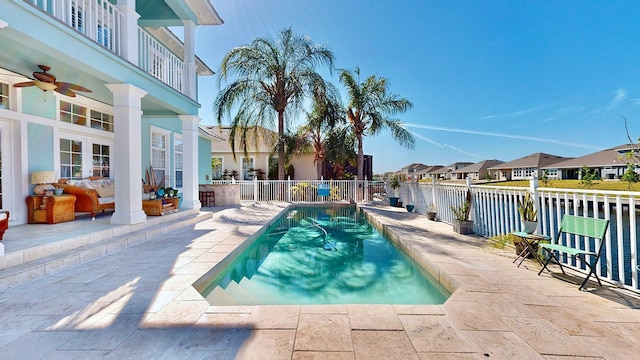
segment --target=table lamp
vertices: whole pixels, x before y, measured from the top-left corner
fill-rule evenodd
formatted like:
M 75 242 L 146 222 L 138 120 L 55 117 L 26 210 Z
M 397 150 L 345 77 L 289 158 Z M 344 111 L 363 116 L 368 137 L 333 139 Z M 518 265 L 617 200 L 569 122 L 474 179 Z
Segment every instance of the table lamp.
M 33 190 L 35 195 L 43 195 L 47 191 L 53 191 L 54 189 L 53 183 L 56 182 L 56 171 L 36 171 L 31 174 L 31 184 L 36 185 Z

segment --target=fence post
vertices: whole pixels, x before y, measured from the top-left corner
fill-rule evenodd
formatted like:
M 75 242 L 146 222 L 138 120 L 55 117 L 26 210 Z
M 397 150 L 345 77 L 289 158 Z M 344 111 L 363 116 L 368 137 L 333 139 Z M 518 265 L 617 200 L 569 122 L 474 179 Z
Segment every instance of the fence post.
M 537 217 L 538 221 L 536 222 L 538 223 L 535 231 L 536 233 L 540 233 L 541 216 L 540 215 L 540 207 L 537 188 L 538 190 L 538 179 L 535 175 L 530 179 L 530 183 L 529 190 L 531 193 L 532 198 L 534 203 L 534 210 L 537 211 L 538 216 Z
M 431 206 L 432 206 L 434 211 L 437 212 L 438 206 L 437 202 L 436 185 L 436 181 L 435 177 L 432 177 L 432 182 L 431 193 L 432 201 Z
M 358 202 L 358 181 L 357 177 L 354 177 L 354 183 L 353 181 L 354 187 L 353 192 L 353 196 L 352 198 L 354 202 Z
M 254 202 L 258 202 L 258 185 L 257 176 L 254 176 Z
M 364 194 L 364 201 L 367 202 L 369 201 L 369 191 L 368 187 L 369 187 L 367 178 L 365 175 L 363 188 Z
M 289 174 L 287 182 L 287 201 L 290 202 L 291 202 L 291 194 L 290 190 L 291 186 L 291 179 Z

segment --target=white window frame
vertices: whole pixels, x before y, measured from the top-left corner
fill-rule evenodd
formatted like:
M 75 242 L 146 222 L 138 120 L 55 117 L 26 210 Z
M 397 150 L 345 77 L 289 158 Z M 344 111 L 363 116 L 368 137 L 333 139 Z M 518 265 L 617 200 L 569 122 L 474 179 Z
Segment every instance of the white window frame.
M 181 172 L 182 178 L 181 176 L 181 180 L 184 184 L 184 143 L 182 137 L 182 135 L 174 133 L 173 140 L 173 144 L 172 148 L 173 150 L 174 168 L 172 172 L 173 176 L 172 184 L 174 184 L 175 188 L 182 189 L 183 184 L 179 186 L 177 181 L 178 177 L 178 172 Z M 182 164 L 180 167 L 178 164 L 178 158 L 182 158 Z M 177 146 L 179 142 L 183 150 L 178 151 Z
M 170 150 L 171 140 L 171 131 L 157 127 L 151 126 L 150 129 L 149 140 L 150 152 L 149 154 L 151 163 L 155 171 L 160 169 L 164 171 L 164 186 L 166 187 L 170 186 L 171 179 L 170 158 L 171 154 Z M 165 137 L 165 148 L 163 149 L 165 154 L 164 167 L 157 167 L 157 165 L 154 165 L 153 159 L 153 155 L 154 149 L 159 151 L 159 148 L 154 148 L 153 143 L 153 134 L 157 134 Z M 160 181 L 162 180 L 156 177 L 156 181 Z
M 240 179 L 245 180 L 253 180 L 253 177 L 248 176 L 249 169 L 254 168 L 255 170 L 255 156 L 250 156 L 246 157 L 242 156 L 240 165 L 241 170 Z M 245 163 L 245 159 L 250 159 L 252 165 L 246 169 L 247 174 L 245 173 L 245 169 L 244 165 Z
M 106 105 L 84 97 L 80 96 L 75 98 L 71 101 L 67 98 L 57 97 L 56 108 L 56 120 L 63 124 L 66 126 L 71 126 L 89 129 L 103 133 L 114 134 L 115 122 L 112 108 Z M 63 101 L 78 106 L 84 107 L 86 110 L 85 121 L 84 125 L 75 124 L 74 122 L 69 123 L 62 120 L 60 115 L 61 111 L 61 102 Z M 108 115 L 111 119 L 111 129 L 109 130 L 96 129 L 91 126 L 91 111 L 97 112 L 103 115 Z
M 7 105 L 6 107 L 0 107 L 0 109 L 10 109 L 11 107 L 11 92 L 12 86 L 10 83 L 0 80 L 0 86 L 4 86 L 3 85 L 7 87 L 7 93 L 8 94 L 4 95 L 0 92 L 0 104 L 2 103 L 2 99 L 6 99 Z
M 220 159 L 220 178 L 218 179 L 214 178 L 213 168 L 212 168 L 211 172 L 212 170 L 211 176 L 212 174 L 212 180 L 223 180 L 224 166 L 224 156 L 212 156 L 212 159 L 216 158 Z

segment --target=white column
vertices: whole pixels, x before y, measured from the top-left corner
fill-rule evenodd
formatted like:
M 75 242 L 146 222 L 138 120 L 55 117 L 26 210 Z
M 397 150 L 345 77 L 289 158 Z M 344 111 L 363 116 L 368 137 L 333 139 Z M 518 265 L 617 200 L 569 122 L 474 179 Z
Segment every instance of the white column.
M 186 87 L 183 92 L 192 99 L 197 99 L 196 80 L 195 44 L 195 26 L 194 21 L 186 20 L 183 21 L 184 27 L 184 50 L 185 74 Z
M 142 209 L 142 196 L 141 135 L 141 99 L 148 93 L 128 83 L 115 83 L 105 85 L 113 94 L 114 122 L 114 144 L 112 154 L 112 164 L 116 187 L 115 203 L 116 207 L 111 219 L 111 224 L 134 224 L 146 221 L 146 216 Z
M 123 13 L 122 26 L 119 39 L 121 46 L 121 57 L 138 66 L 138 26 L 137 21 L 140 16 L 135 10 L 136 6 L 136 0 L 118 0 L 116 7 Z
M 182 208 L 193 209 L 201 209 L 198 193 L 198 125 L 200 121 L 199 117 L 192 115 L 178 115 L 182 123 L 183 155 L 183 191 Z

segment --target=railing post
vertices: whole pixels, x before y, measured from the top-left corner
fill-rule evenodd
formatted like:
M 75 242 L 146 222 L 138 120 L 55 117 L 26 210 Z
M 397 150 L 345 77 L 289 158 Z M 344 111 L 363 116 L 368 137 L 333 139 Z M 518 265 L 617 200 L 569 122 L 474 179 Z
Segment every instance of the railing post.
M 290 192 L 291 184 L 291 180 L 290 176 L 288 176 L 287 185 L 287 201 L 290 202 L 291 202 L 291 190 Z
M 363 187 L 364 195 L 364 201 L 367 202 L 369 201 L 369 186 L 367 176 L 365 175 Z
M 437 202 L 436 183 L 437 185 L 435 177 L 432 177 L 432 182 L 431 193 L 432 201 L 431 205 L 436 212 L 437 212 L 438 206 Z
M 258 183 L 257 176 L 254 176 L 254 202 L 258 202 Z
M 138 65 L 138 26 L 137 21 L 140 16 L 135 10 L 136 0 L 118 0 L 118 4 L 116 7 L 123 13 L 122 26 L 122 30 L 119 36 L 119 42 L 121 46 L 121 56 L 125 59 L 134 64 Z
M 530 180 L 529 189 L 530 192 L 534 203 L 534 210 L 537 211 L 538 216 L 537 217 L 537 223 L 538 223 L 535 231 L 538 233 L 540 232 L 541 214 L 540 210 L 540 206 L 537 188 L 538 190 L 538 180 L 537 176 L 534 175 Z

